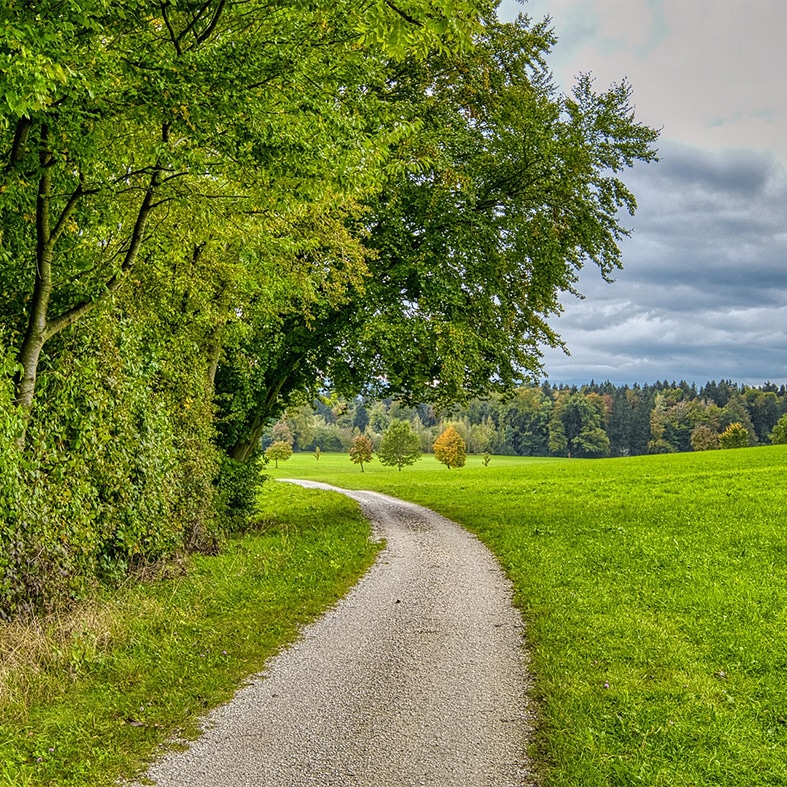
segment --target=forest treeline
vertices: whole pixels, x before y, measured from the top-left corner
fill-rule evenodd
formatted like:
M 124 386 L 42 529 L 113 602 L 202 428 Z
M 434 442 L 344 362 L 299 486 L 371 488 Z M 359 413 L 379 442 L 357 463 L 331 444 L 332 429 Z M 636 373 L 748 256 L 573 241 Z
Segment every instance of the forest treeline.
M 519 388 L 510 396 L 471 400 L 467 405 L 440 409 L 425 403 L 410 408 L 392 399 L 374 401 L 319 398 L 314 404 L 290 409 L 264 436 L 265 446 L 274 441 L 289 441 L 297 451 L 347 451 L 355 435 L 367 434 L 378 447 L 383 434 L 393 420 L 408 421 L 421 439 L 421 450 L 428 453 L 443 430 L 453 425 L 463 438 L 468 452 L 528 456 L 567 456 L 593 458 L 717 449 L 787 442 L 787 387 L 768 383 L 758 387 L 740 385 L 730 380 L 712 381 L 699 388 L 694 383 L 661 381 L 654 384 L 616 386 L 610 382 L 580 386 L 549 386 Z
M 323 390 L 438 405 L 520 386 L 539 369 L 539 347 L 561 343 L 549 324 L 563 292 L 574 292 L 579 268 L 590 263 L 608 280 L 620 265 L 621 219 L 637 206 L 620 173 L 655 156 L 656 131 L 635 121 L 626 82 L 598 91 L 584 75 L 568 95 L 556 91 L 545 59 L 556 39 L 547 21 L 499 22 L 494 0 L 313 0 L 84 0 L 7 3 L 0 12 L 0 618 L 45 608 L 89 594 L 101 582 L 120 582 L 138 567 L 190 550 L 212 551 L 246 522 L 255 500 L 261 434 L 292 400 Z

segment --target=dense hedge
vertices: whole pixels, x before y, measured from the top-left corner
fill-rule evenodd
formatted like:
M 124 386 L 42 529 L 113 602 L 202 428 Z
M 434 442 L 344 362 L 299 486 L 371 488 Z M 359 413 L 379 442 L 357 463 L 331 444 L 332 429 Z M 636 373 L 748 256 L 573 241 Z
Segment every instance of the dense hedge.
M 0 379 L 0 618 L 50 607 L 83 595 L 102 582 L 119 582 L 138 567 L 168 558 L 184 550 L 213 550 L 224 534 L 247 513 L 259 469 L 256 463 L 241 465 L 222 460 L 214 441 L 212 389 L 206 376 L 204 359 L 193 357 L 172 337 L 158 348 L 134 326 L 99 316 L 84 330 L 59 345 L 55 363 L 47 361 L 42 371 L 36 405 L 26 426 L 20 410 L 13 404 L 13 353 L 3 347 L 3 373 Z

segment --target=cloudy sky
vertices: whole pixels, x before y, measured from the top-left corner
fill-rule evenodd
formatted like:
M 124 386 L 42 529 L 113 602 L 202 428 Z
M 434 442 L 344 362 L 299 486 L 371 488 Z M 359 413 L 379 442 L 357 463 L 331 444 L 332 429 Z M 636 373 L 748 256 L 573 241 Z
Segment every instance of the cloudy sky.
M 550 350 L 544 358 L 550 382 L 569 383 L 609 380 L 619 384 L 681 378 L 701 384 L 710 379 L 729 379 L 754 385 L 769 381 L 787 385 L 787 85 L 787 47 L 783 41 L 787 23 L 787 0 L 528 0 L 501 0 L 500 17 L 512 18 L 522 11 L 538 20 L 549 14 L 559 40 L 549 60 L 560 88 L 568 92 L 580 71 L 594 74 L 598 91 L 626 77 L 632 85 L 637 119 L 663 131 L 658 143 L 660 162 L 632 169 L 624 178 L 637 197 L 640 209 L 627 223 L 634 233 L 622 246 L 624 268 L 613 285 L 605 285 L 594 268 L 584 270 L 579 283 L 585 299 L 565 298 L 565 312 L 554 324 L 568 345 L 571 357 Z

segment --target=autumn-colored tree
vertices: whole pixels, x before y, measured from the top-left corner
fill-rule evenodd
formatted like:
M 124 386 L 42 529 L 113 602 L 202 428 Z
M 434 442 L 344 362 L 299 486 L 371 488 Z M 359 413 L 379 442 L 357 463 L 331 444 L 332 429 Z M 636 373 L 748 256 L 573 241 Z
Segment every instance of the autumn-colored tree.
M 271 436 L 274 443 L 279 442 L 285 442 L 292 446 L 294 442 L 294 438 L 287 422 L 283 419 L 280 419 L 272 428 Z
M 387 466 L 397 466 L 400 472 L 403 466 L 412 464 L 421 457 L 420 439 L 417 433 L 413 431 L 409 422 L 400 420 L 393 420 L 383 435 L 378 453 L 381 463 Z
M 693 451 L 715 450 L 720 448 L 720 441 L 718 433 L 706 425 L 699 425 L 691 432 L 690 443 Z
M 350 457 L 353 462 L 360 465 L 361 472 L 364 472 L 363 464 L 372 461 L 373 445 L 371 440 L 367 435 L 359 434 L 354 437 L 352 444 L 349 450 Z
M 464 467 L 466 458 L 466 446 L 465 442 L 461 436 L 453 426 L 449 426 L 436 440 L 433 447 L 434 456 L 440 462 L 446 465 L 447 469 Z
M 724 449 L 748 447 L 750 442 L 750 432 L 740 423 L 736 422 L 729 425 L 725 431 L 719 436 L 720 447 Z
M 288 460 L 292 454 L 292 446 L 287 442 L 282 440 L 272 443 L 271 445 L 265 452 L 266 459 L 275 461 L 275 467 L 278 468 L 278 460 L 284 461 Z

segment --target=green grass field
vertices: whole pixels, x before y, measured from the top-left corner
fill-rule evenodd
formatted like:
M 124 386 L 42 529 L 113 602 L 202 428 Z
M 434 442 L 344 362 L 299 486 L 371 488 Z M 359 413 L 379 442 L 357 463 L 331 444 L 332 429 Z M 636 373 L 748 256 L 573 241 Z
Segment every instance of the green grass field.
M 247 676 L 262 669 L 266 659 L 295 637 L 300 627 L 342 596 L 372 562 L 378 547 L 369 541 L 369 527 L 352 502 L 340 496 L 279 484 L 268 487 L 257 530 L 230 543 L 220 556 L 191 558 L 177 577 L 126 588 L 35 624 L 0 624 L 0 786 L 5 787 L 97 787 L 116 784 L 119 777 L 132 777 L 168 738 L 194 735 L 196 719 L 210 708 L 228 699 Z
M 429 456 L 401 472 L 372 463 L 362 474 L 346 455 L 296 455 L 271 475 L 323 480 L 342 487 L 380 490 L 433 508 L 472 529 L 493 550 L 515 584 L 516 598 L 525 615 L 534 676 L 538 724 L 534 754 L 547 786 L 636 785 L 787 785 L 787 495 L 784 484 L 787 446 L 608 460 L 541 460 L 494 457 L 486 469 L 475 456 L 464 469 L 449 471 Z

